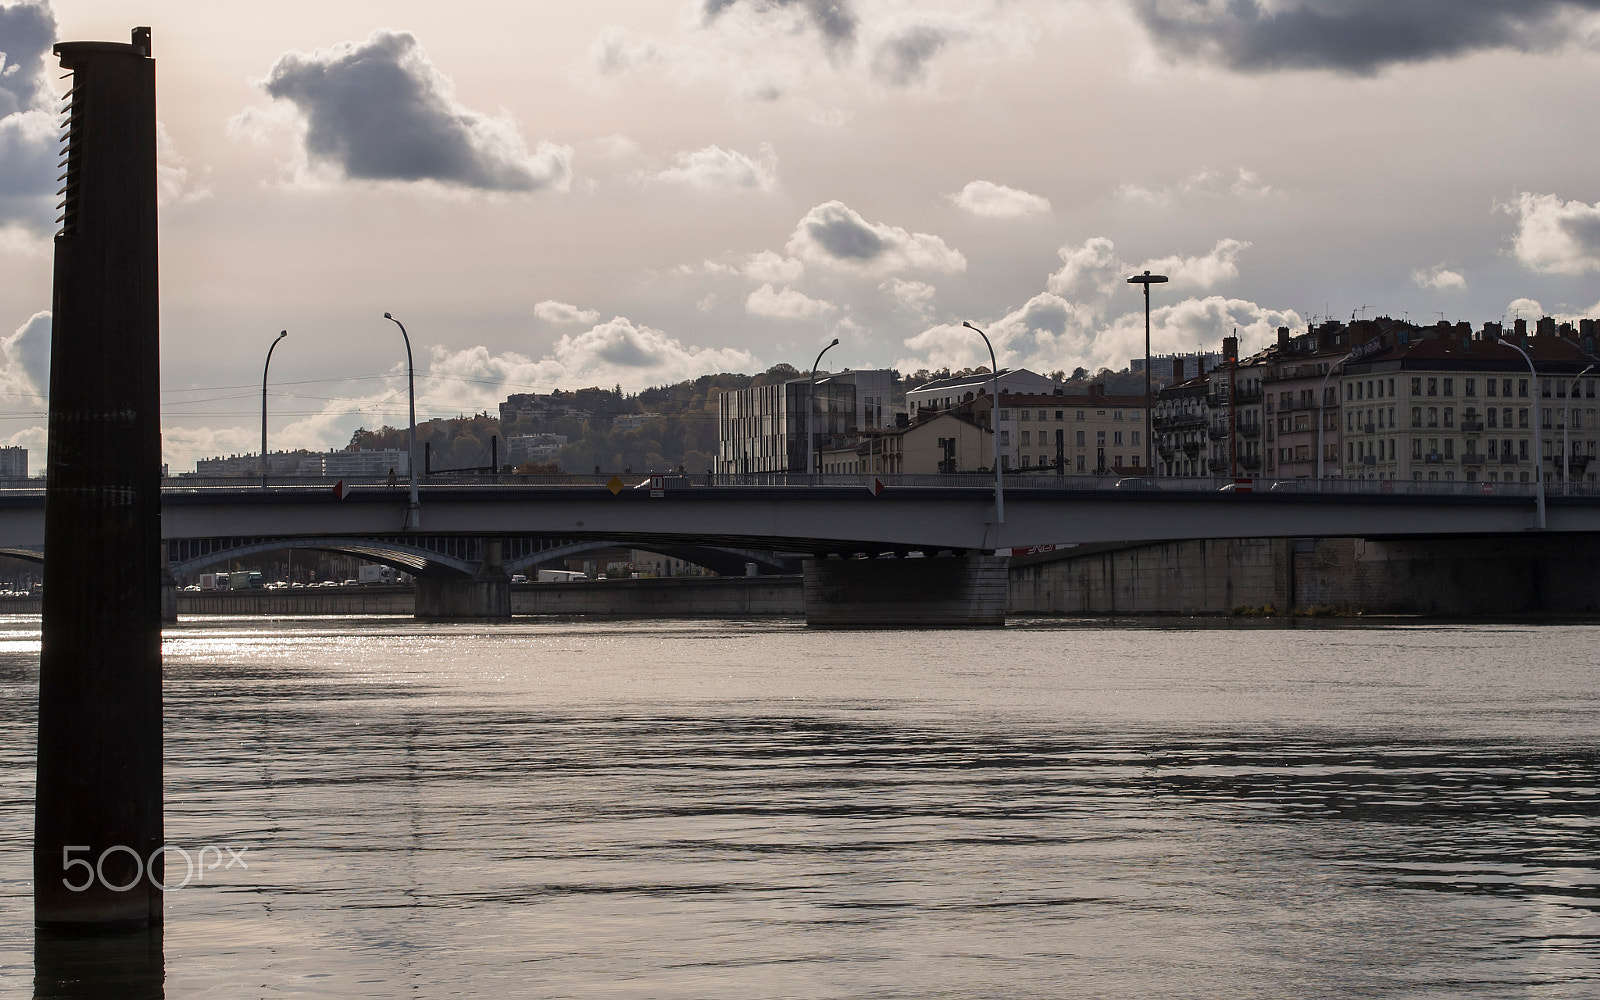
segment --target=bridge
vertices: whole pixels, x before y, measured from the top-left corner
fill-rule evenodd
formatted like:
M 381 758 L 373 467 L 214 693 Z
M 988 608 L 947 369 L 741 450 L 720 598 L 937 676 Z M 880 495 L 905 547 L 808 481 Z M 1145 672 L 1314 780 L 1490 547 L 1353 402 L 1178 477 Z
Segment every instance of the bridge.
M 421 488 L 422 529 L 404 532 L 407 490 L 380 480 L 354 483 L 337 493 L 325 480 L 275 481 L 265 487 L 233 481 L 169 481 L 163 490 L 162 531 L 172 572 L 183 574 L 259 552 L 295 547 L 349 553 L 404 569 L 419 578 L 418 613 L 493 613 L 506 575 L 605 545 L 622 545 L 677 555 L 727 574 L 752 561 L 770 570 L 782 565 L 777 553 L 803 554 L 830 576 L 834 600 L 871 603 L 873 584 L 850 585 L 843 577 L 875 574 L 881 587 L 905 587 L 929 600 L 930 562 L 896 569 L 862 566 L 859 557 L 918 557 L 962 560 L 962 571 L 938 577 L 940 588 L 962 590 L 959 579 L 984 577 L 1013 548 L 1108 542 L 1136 543 L 1186 539 L 1328 537 L 1409 538 L 1511 535 L 1535 531 L 1535 498 L 1529 484 L 1259 481 L 1252 491 L 1223 491 L 1211 480 L 1161 480 L 1157 489 L 1133 482 L 1046 475 L 1012 475 L 1004 485 L 1004 523 L 996 524 L 992 479 L 984 476 L 829 476 L 673 476 L 605 484 L 596 477 L 480 477 L 432 483 Z M 0 552 L 24 558 L 42 558 L 44 492 L 36 486 L 0 490 Z M 1600 534 L 1600 495 L 1548 496 L 1545 535 Z

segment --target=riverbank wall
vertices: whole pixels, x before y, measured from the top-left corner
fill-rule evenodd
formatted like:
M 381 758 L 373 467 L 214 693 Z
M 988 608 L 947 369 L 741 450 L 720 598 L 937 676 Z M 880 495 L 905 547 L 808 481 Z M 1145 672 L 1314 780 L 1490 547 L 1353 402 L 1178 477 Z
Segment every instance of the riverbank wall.
M 1586 615 L 1600 613 L 1600 590 L 1595 576 L 1600 540 L 1581 537 L 1524 535 L 1449 539 L 1393 539 L 1331 538 L 1191 540 L 1149 544 L 1089 546 L 1012 559 L 1008 611 L 1009 615 L 1252 614 L 1416 615 L 1455 617 L 1491 617 L 1507 615 Z

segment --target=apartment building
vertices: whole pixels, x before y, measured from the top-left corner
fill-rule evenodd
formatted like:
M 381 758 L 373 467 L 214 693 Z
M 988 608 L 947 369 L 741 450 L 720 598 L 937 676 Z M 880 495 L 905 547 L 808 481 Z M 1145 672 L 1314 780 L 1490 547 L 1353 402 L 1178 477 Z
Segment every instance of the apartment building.
M 1545 319 L 1531 337 L 1521 319 L 1507 336 L 1498 323 L 1486 323 L 1476 336 L 1467 323 L 1424 328 L 1399 326 L 1372 343 L 1358 359 L 1346 363 L 1340 376 L 1345 475 L 1365 479 L 1453 482 L 1533 482 L 1540 461 L 1547 481 L 1560 482 L 1569 468 L 1573 481 L 1594 482 L 1600 470 L 1591 470 L 1600 433 L 1596 424 L 1594 337 L 1592 320 L 1576 328 Z M 1527 352 L 1535 371 L 1517 348 Z
M 952 411 L 924 410 L 920 419 L 891 429 L 852 435 L 834 441 L 822 450 L 822 473 L 869 474 L 948 474 L 993 471 L 993 439 L 988 427 L 988 412 L 975 413 L 969 408 Z
M 979 395 L 991 392 L 995 385 L 995 377 L 986 373 L 935 380 L 906 392 L 906 407 L 913 416 L 921 409 L 948 409 L 973 400 Z M 1009 393 L 1047 394 L 1059 388 L 1059 384 L 1047 377 L 1026 369 L 1001 369 L 998 373 L 998 390 L 1002 396 Z
M 814 398 L 810 376 L 722 393 L 718 401 L 718 472 L 725 474 L 807 471 L 807 432 L 812 434 L 811 456 L 820 463 L 821 450 L 832 439 L 849 433 L 884 429 L 892 420 L 893 371 L 889 370 L 863 370 L 817 374 Z

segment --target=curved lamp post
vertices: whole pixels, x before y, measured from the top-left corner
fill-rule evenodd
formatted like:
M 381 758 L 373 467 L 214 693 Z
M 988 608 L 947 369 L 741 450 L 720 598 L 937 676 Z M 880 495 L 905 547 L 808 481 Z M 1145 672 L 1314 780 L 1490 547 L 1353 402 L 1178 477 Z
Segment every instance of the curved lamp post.
M 1542 473 L 1543 460 L 1542 447 L 1540 396 L 1538 377 L 1535 367 L 1527 351 L 1509 340 L 1502 338 L 1499 342 L 1511 348 L 1521 355 L 1527 364 L 1530 372 L 1532 395 L 1534 403 L 1533 410 L 1534 448 L 1536 495 L 1536 528 L 1543 530 L 1546 526 L 1546 511 L 1544 483 Z
M 994 456 L 996 523 L 997 527 L 1004 522 L 1002 469 L 1000 443 L 999 416 L 999 393 L 998 368 L 992 345 L 984 332 L 965 320 L 963 326 L 978 333 L 988 347 L 991 358 L 992 431 Z M 995 539 L 998 543 L 998 529 Z
M 408 390 L 409 412 L 408 443 L 409 503 L 405 524 L 406 529 L 420 529 L 420 508 L 415 441 L 415 427 L 414 364 L 408 335 L 403 324 L 386 311 L 383 317 L 393 322 L 399 327 L 405 342 L 408 367 Z
M 267 485 L 268 471 L 267 446 L 267 380 L 271 357 L 278 343 L 288 335 L 284 329 L 277 336 L 269 347 L 266 357 L 263 374 L 261 439 L 261 460 L 260 464 L 261 484 L 264 489 Z
M 806 420 L 807 448 L 807 476 L 815 475 L 817 462 L 815 451 L 814 418 L 816 408 L 815 395 L 816 376 L 823 355 L 833 347 L 839 345 L 839 340 L 835 338 L 819 352 L 811 368 L 809 386 L 807 415 Z
M 1151 350 L 1150 284 L 1163 283 L 1170 281 L 1167 276 L 1152 274 L 1148 269 L 1141 274 L 1127 278 L 1127 283 L 1137 283 L 1143 286 L 1145 314 L 1145 417 L 1146 475 L 1154 476 L 1153 421 L 1151 410 L 1152 389 Z
M 1569 387 L 1567 408 L 1563 428 L 1563 495 L 1570 495 L 1570 431 L 1574 410 L 1571 403 L 1575 393 L 1578 382 L 1582 377 L 1595 369 L 1596 365 L 1589 365 L 1573 378 Z

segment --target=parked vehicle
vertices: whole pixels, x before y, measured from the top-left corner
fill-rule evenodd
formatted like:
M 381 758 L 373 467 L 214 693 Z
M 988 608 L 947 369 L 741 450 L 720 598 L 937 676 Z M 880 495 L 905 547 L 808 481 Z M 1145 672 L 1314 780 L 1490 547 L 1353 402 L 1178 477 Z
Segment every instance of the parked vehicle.
M 1161 488 L 1153 479 L 1138 477 L 1127 477 L 1119 479 L 1112 488 L 1119 490 L 1157 490 Z

